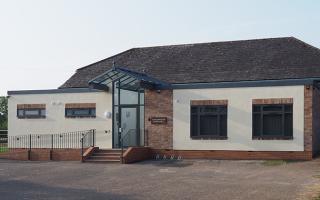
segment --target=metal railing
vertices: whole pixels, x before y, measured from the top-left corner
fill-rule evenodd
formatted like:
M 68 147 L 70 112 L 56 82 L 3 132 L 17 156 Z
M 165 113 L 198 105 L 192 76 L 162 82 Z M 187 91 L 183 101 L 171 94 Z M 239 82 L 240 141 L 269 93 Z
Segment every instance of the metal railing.
M 83 135 L 80 141 L 81 143 L 81 156 L 82 162 L 84 161 L 85 157 L 84 152 L 85 154 L 85 149 L 90 147 L 94 147 L 95 145 L 95 139 L 96 141 L 95 136 L 96 138 L 95 130 L 93 129 L 87 132 L 87 133 Z
M 123 163 L 123 158 L 125 144 L 124 146 L 124 143 L 127 138 L 128 140 L 127 144 L 131 144 L 130 143 L 131 138 L 128 136 L 131 136 L 131 134 L 135 134 L 137 131 L 137 129 L 131 129 L 129 130 L 128 131 L 128 132 L 121 136 L 120 143 L 121 141 L 121 163 Z M 130 145 L 126 146 L 127 147 Z
M 30 158 L 30 153 L 32 149 L 40 149 L 44 148 L 47 149 L 51 149 L 50 154 L 51 159 L 52 157 L 52 149 L 82 149 L 87 147 L 89 143 L 94 146 L 95 138 L 95 130 L 86 130 L 84 131 L 79 131 L 63 133 L 55 134 L 33 134 L 12 136 L 8 136 L 8 134 L 0 134 L 0 154 L 2 153 L 15 151 L 28 150 L 29 154 L 29 160 Z M 86 139 L 89 134 L 92 138 L 90 139 Z

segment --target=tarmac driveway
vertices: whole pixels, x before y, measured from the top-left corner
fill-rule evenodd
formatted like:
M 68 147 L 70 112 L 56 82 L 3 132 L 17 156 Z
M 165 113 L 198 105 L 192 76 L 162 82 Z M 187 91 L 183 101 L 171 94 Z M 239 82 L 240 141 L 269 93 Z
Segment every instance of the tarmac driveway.
M 144 199 L 148 200 L 157 199 L 169 200 L 174 199 L 197 199 L 201 200 L 210 199 L 221 199 L 225 200 L 234 199 L 255 199 L 259 200 L 270 199 L 310 199 L 312 195 L 320 194 L 320 159 L 308 162 L 272 163 L 261 161 L 229 161 L 207 160 L 163 161 L 148 161 L 140 163 L 127 165 L 113 164 L 92 164 L 76 162 L 33 162 L 0 160 L 0 200 L 33 199 L 48 199 L 61 200 L 69 199 L 80 200 L 84 199 L 89 200 L 105 200 L 109 199 L 126 200 Z

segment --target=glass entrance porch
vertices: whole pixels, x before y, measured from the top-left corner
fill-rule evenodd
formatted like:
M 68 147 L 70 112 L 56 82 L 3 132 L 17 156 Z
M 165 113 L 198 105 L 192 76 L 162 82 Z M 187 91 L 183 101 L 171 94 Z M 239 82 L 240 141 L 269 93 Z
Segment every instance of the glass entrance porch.
M 111 69 L 89 81 L 89 85 L 93 88 L 101 90 L 110 91 L 112 88 L 113 102 L 113 110 L 112 114 L 113 124 L 112 130 L 113 142 L 113 148 L 121 148 L 123 143 L 123 147 L 138 146 L 144 146 L 145 142 L 144 119 L 144 89 L 158 90 L 171 88 L 171 85 L 155 78 L 151 77 L 144 73 L 138 72 L 124 68 L 113 66 Z
M 121 89 L 121 82 L 119 87 L 119 81 L 113 83 L 113 144 L 113 148 L 120 148 L 122 142 L 124 147 L 137 146 L 144 146 L 144 90 L 140 88 L 136 90 Z

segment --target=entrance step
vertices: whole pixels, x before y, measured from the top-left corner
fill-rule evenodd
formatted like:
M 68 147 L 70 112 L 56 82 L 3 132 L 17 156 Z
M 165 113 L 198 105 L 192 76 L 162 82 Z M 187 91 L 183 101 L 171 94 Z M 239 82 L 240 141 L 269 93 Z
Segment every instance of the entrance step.
M 120 163 L 120 160 L 93 160 L 89 158 L 90 159 L 85 160 L 85 162 L 90 163 Z
M 120 163 L 121 159 L 121 149 L 99 149 L 95 151 L 90 157 L 85 160 L 85 162 L 96 163 Z

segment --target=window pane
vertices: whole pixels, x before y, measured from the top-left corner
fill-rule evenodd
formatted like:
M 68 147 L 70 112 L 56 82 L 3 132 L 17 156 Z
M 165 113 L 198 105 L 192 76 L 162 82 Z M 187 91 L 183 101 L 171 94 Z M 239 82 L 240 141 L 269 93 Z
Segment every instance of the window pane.
M 66 115 L 68 116 L 72 116 L 73 114 L 73 110 L 71 109 L 66 109 Z
M 23 117 L 24 115 L 24 110 L 19 109 L 18 111 L 18 115 L 19 117 Z
M 46 116 L 46 110 L 44 109 L 42 109 L 40 110 L 41 114 L 40 112 L 41 116 Z
M 25 115 L 30 116 L 38 116 L 39 114 L 39 110 L 37 109 L 33 110 L 25 110 Z
M 114 86 L 113 90 L 114 88 L 113 93 L 113 99 L 114 97 L 113 101 L 114 105 L 118 105 L 118 90 L 116 86 Z
M 191 118 L 191 136 L 196 136 L 198 135 L 197 131 L 198 133 L 198 120 L 197 115 L 192 115 Z
M 284 135 L 287 136 L 293 136 L 293 121 L 292 114 L 285 114 L 285 131 Z
M 257 105 L 254 105 L 253 108 L 253 112 L 261 112 L 261 106 Z
M 201 112 L 210 112 L 208 113 L 213 112 L 217 112 L 218 111 L 218 107 L 206 106 L 207 107 L 202 107 L 201 110 Z
M 88 109 L 75 109 L 74 111 L 74 115 L 81 115 L 79 116 L 84 115 L 89 115 L 90 114 L 90 110 Z
M 293 106 L 294 105 L 285 105 L 285 112 L 292 112 Z
M 282 111 L 283 105 L 264 105 L 263 107 L 263 111 Z
M 219 107 L 219 112 L 222 114 L 227 114 L 227 106 L 223 106 Z
M 142 90 L 140 93 L 140 104 L 144 104 L 144 92 Z
M 95 116 L 96 114 L 96 109 L 92 108 L 91 109 L 91 116 Z
M 260 136 L 261 134 L 261 115 L 259 112 L 258 114 L 254 114 L 253 117 L 253 129 L 252 127 L 253 132 L 253 136 Z
M 196 107 L 191 107 L 191 113 L 193 114 L 197 114 L 198 108 Z
M 120 104 L 138 104 L 138 92 L 134 91 L 132 91 L 121 89 L 120 92 Z
M 220 136 L 227 136 L 227 115 L 221 115 L 220 118 Z
M 281 136 L 282 134 L 282 115 L 280 114 L 270 114 L 268 115 L 264 115 L 263 118 L 263 135 L 272 136 Z
M 217 116 L 215 115 L 203 115 L 201 116 L 200 117 L 200 135 L 218 135 L 217 126 L 218 128 L 217 120 Z

